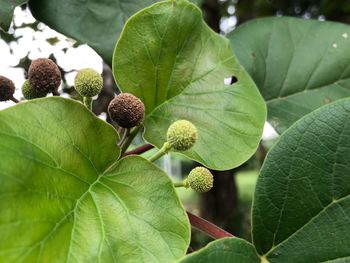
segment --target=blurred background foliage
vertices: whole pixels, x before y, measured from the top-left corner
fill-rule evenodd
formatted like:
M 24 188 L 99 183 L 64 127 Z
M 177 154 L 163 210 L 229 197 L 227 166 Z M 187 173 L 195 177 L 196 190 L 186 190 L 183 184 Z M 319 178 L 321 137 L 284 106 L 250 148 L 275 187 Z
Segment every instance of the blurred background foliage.
M 15 93 L 20 96 L 20 88 L 32 59 L 39 57 L 48 57 L 58 64 L 62 72 L 63 80 L 60 92 L 65 96 L 69 96 L 75 99 L 80 99 L 72 87 L 75 74 L 78 69 L 89 66 L 93 67 L 103 73 L 105 84 L 104 90 L 94 102 L 93 110 L 99 116 L 110 121 L 106 113 L 108 103 L 118 91 L 113 79 L 110 68 L 102 61 L 94 51 L 83 45 L 60 34 L 54 32 L 43 24 L 37 21 L 31 16 L 27 5 L 16 8 L 14 20 L 8 33 L 0 30 L 0 74 L 4 75 L 11 70 L 16 70 L 18 78 L 16 82 L 18 91 Z M 214 172 L 215 178 L 214 188 L 211 192 L 201 195 L 186 189 L 178 189 L 179 194 L 187 209 L 224 228 L 235 235 L 250 240 L 250 209 L 255 186 L 259 171 L 268 150 L 273 144 L 277 136 L 266 135 L 255 155 L 243 165 L 233 170 L 221 172 Z M 336 0 L 293 0 L 289 1 L 267 0 L 202 0 L 201 5 L 206 21 L 215 31 L 225 35 L 241 24 L 252 19 L 269 16 L 292 16 L 310 19 L 326 20 L 350 23 L 350 1 Z M 196 164 L 178 155 L 165 156 L 158 164 L 164 168 L 175 180 L 180 180 L 182 176 L 187 174 Z M 192 239 L 191 248 L 196 250 L 211 240 L 194 229 Z M 144 143 L 140 135 L 135 141 L 133 147 Z M 82 61 L 79 65 L 73 61 L 80 57 Z M 9 54 L 5 56 L 1 49 L 7 49 Z M 86 56 L 92 58 L 87 62 L 82 59 Z M 66 61 L 62 58 L 69 56 L 70 60 Z M 145 156 L 152 154 L 150 150 Z

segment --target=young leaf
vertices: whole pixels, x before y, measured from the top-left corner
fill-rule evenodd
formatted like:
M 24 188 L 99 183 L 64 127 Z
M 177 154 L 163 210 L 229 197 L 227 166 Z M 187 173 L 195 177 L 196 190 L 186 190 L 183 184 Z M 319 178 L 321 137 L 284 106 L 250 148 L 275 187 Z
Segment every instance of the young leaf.
M 350 105 L 350 99 L 345 99 L 323 107 L 306 116 L 295 124 L 283 134 L 278 142 L 269 153 L 261 171 L 256 188 L 253 209 L 253 240 L 259 254 L 264 255 L 269 262 L 344 262 L 350 259 L 350 233 L 349 229 L 350 219 Z
M 253 245 L 246 241 L 242 239 L 234 238 L 223 238 L 210 243 L 204 248 L 198 251 L 191 254 L 179 261 L 179 263 L 206 263 L 210 262 L 231 263 L 257 263 L 261 262 L 255 250 Z
M 158 3 L 141 11 L 128 20 L 116 46 L 113 61 L 113 72 L 118 85 L 122 91 L 132 93 L 140 98 L 146 106 L 145 132 L 144 136 L 146 140 L 160 148 L 166 139 L 166 132 L 171 123 L 181 118 L 190 121 L 198 128 L 199 138 L 193 149 L 183 153 L 187 156 L 213 169 L 223 170 L 235 167 L 247 160 L 255 151 L 260 139 L 266 115 L 265 104 L 254 83 L 249 76 L 237 62 L 230 48 L 228 40 L 212 31 L 204 22 L 200 11 L 196 6 L 185 0 L 175 0 Z M 238 80 L 234 85 L 224 84 L 224 80 L 233 76 Z
M 176 195 L 172 183 L 164 172 L 144 159 L 136 156 L 128 157 L 114 163 L 119 156 L 120 150 L 116 143 L 118 136 L 112 127 L 97 118 L 80 103 L 57 97 L 52 97 L 23 103 L 0 112 L 0 212 L 0 262 L 113 262 L 117 260 L 121 262 L 172 262 L 185 254 L 189 240 L 189 224 L 185 212 Z
M 14 9 L 18 6 L 19 6 L 27 2 L 29 0 L 0 0 L 0 29 L 3 29 L 4 31 L 8 31 L 12 21 Z
M 323 105 L 344 97 L 350 96 L 350 56 L 346 55 L 350 53 L 350 27 L 344 24 L 329 22 L 324 22 L 286 17 L 258 19 L 240 26 L 229 35 L 232 47 L 236 54 L 239 61 L 251 75 L 267 103 L 269 115 L 268 120 L 280 133 L 304 115 Z

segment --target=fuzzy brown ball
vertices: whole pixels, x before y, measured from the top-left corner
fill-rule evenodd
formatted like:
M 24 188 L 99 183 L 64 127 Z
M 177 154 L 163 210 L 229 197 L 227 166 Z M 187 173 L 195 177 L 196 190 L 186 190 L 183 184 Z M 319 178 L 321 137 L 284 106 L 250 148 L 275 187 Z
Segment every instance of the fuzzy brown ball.
M 36 92 L 41 94 L 44 93 L 48 93 L 57 91 L 58 87 L 60 86 L 61 80 L 61 72 L 57 66 L 52 60 L 44 58 L 33 60 L 30 66 L 28 72 L 28 77 L 30 85 Z
M 0 101 L 6 101 L 11 99 L 12 98 L 15 91 L 15 86 L 13 82 L 9 79 L 3 76 L 0 76 Z
M 120 126 L 124 128 L 131 128 L 141 124 L 144 118 L 145 110 L 144 104 L 140 99 L 129 93 L 122 93 L 114 98 L 110 103 L 108 109 L 109 114 L 112 120 L 113 120 Z

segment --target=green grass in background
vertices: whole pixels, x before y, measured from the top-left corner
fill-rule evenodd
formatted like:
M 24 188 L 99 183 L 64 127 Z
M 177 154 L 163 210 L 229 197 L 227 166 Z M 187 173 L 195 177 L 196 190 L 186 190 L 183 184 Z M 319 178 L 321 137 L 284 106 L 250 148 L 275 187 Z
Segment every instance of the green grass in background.
M 237 173 L 236 178 L 237 185 L 238 189 L 239 198 L 240 202 L 244 203 L 251 204 L 255 189 L 256 182 L 258 177 L 258 171 L 256 170 L 247 170 L 249 171 L 244 171 Z

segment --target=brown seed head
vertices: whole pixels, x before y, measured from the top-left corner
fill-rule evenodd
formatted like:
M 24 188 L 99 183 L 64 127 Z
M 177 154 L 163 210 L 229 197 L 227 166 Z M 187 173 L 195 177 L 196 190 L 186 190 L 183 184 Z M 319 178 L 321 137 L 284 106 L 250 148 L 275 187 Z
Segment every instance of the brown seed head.
M 120 126 L 124 128 L 131 128 L 141 124 L 144 118 L 145 110 L 144 104 L 140 99 L 129 93 L 121 93 L 112 100 L 109 105 L 108 110 L 110 117 Z
M 56 91 L 60 85 L 61 81 L 61 74 L 59 69 L 55 63 L 52 60 L 44 58 L 33 60 L 30 66 L 28 72 L 28 77 L 30 85 L 36 92 L 41 94 L 44 93 L 48 93 Z
M 11 99 L 12 98 L 15 91 L 15 86 L 13 82 L 9 79 L 3 76 L 0 76 L 0 101 L 6 101 Z

